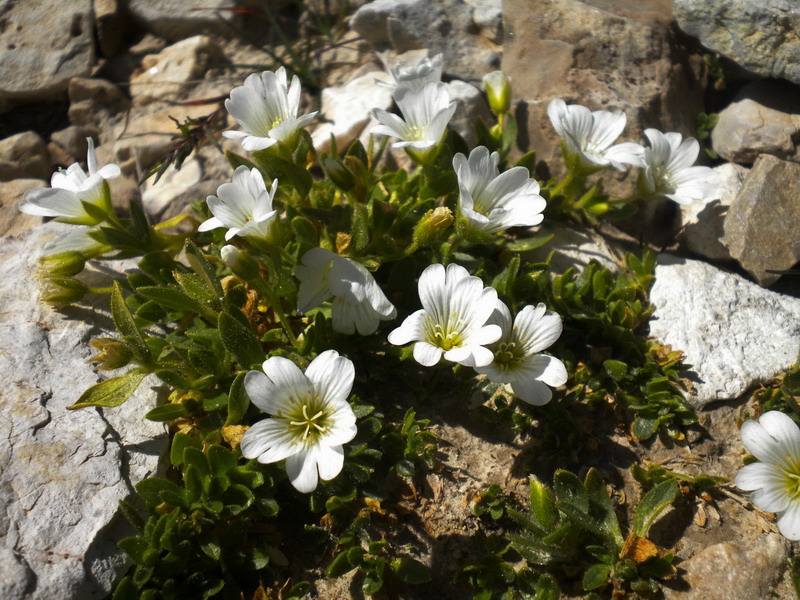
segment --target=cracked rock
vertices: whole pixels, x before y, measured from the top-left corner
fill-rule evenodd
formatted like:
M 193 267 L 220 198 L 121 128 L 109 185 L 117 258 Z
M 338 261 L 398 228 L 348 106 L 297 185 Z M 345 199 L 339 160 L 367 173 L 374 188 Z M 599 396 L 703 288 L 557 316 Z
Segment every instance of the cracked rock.
M 0 251 L 0 276 L 15 283 L 0 290 L 0 379 L 4 381 L 3 401 L 0 405 L 0 535 L 0 595 L 4 600 L 105 599 L 127 561 L 115 543 L 131 533 L 118 513 L 118 500 L 131 496 L 133 484 L 155 473 L 168 438 L 162 425 L 144 420 L 142 415 L 156 403 L 156 381 L 146 379 L 129 402 L 115 409 L 66 410 L 86 388 L 101 379 L 87 360 L 92 353 L 88 339 L 113 330 L 105 295 L 95 305 L 87 304 L 56 311 L 40 301 L 40 284 L 36 269 L 45 245 L 72 227 L 54 222 L 35 228 L 18 239 L 4 238 Z
M 800 299 L 766 290 L 738 275 L 721 270 L 703 262 L 661 254 L 655 273 L 655 281 L 649 296 L 656 309 L 650 323 L 650 334 L 662 343 L 684 352 L 689 371 L 686 375 L 692 386 L 688 399 L 697 409 L 715 401 L 736 399 L 754 385 L 769 380 L 793 365 L 800 350 Z

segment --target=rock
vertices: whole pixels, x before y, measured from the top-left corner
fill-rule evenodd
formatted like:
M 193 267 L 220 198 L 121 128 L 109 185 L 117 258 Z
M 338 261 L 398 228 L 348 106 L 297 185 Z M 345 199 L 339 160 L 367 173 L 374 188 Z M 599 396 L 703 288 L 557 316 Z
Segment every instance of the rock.
M 70 122 L 74 125 L 84 126 L 99 129 L 100 142 L 104 142 L 112 137 L 111 127 L 99 127 L 102 123 L 119 113 L 128 109 L 130 102 L 115 84 L 101 79 L 75 78 L 69 82 L 69 90 L 70 106 L 68 111 Z
M 99 49 L 104 57 L 110 58 L 119 54 L 124 48 L 128 32 L 128 21 L 120 0 L 93 0 L 94 15 Z
M 173 166 L 168 169 L 157 183 L 153 183 L 152 179 L 147 181 L 142 192 L 142 199 L 144 208 L 147 213 L 157 219 L 161 217 L 167 209 L 171 209 L 171 215 L 179 214 L 188 203 L 195 200 L 203 195 L 192 192 L 194 187 L 203 180 L 202 171 L 199 161 L 193 157 L 185 161 L 178 171 Z M 216 185 L 224 183 L 220 180 Z
M 559 142 L 546 113 L 548 102 L 556 97 L 594 109 L 623 110 L 628 118 L 628 126 L 618 141 L 638 141 L 641 130 L 651 127 L 694 135 L 696 115 L 703 110 L 704 87 L 697 77 L 695 64 L 676 40 L 670 29 L 671 16 L 668 1 L 652 0 L 610 2 L 603 0 L 507 0 L 503 3 L 505 38 L 502 70 L 511 78 L 513 101 L 519 101 L 516 114 L 520 129 L 518 147 L 523 153 L 534 148 L 556 176 L 564 171 Z M 628 195 L 629 190 L 613 190 Z
M 706 203 L 700 202 L 679 206 L 683 228 L 680 238 L 681 245 L 687 250 L 712 261 L 731 260 L 730 252 L 723 242 L 724 234 L 724 221 L 730 206 L 735 200 L 749 169 L 733 163 L 727 163 L 714 167 L 718 199 Z
M 379 51 L 391 48 L 399 54 L 414 49 L 427 48 L 432 56 L 442 52 L 444 56 L 444 73 L 452 78 L 477 81 L 486 73 L 497 68 L 500 61 L 499 49 L 477 33 L 472 8 L 465 0 L 376 0 L 360 8 L 351 18 L 351 27 Z
M 685 353 L 685 362 L 690 368 L 689 379 L 693 385 L 688 400 L 696 409 L 714 401 L 736 399 L 753 385 L 769 380 L 794 365 L 800 350 L 800 299 L 765 290 L 740 276 L 716 268 L 703 262 L 661 254 L 655 273 L 655 281 L 649 296 L 656 309 L 650 323 L 650 334 L 661 342 Z
M 32 131 L 26 131 L 0 141 L 0 181 L 7 181 L 20 178 L 49 178 L 51 173 L 50 161 L 46 142 L 36 133 Z
M 47 187 L 48 183 L 42 179 L 17 179 L 4 183 L 0 188 L 0 236 L 17 236 L 29 230 L 42 222 L 42 217 L 28 215 L 20 212 L 17 205 L 24 200 L 24 193 L 31 189 Z
M 97 130 L 93 128 L 84 127 L 72 125 L 64 129 L 55 132 L 51 134 L 51 145 L 56 145 L 67 161 L 63 161 L 54 162 L 63 166 L 67 166 L 75 162 L 82 162 L 86 160 L 88 145 L 87 138 L 97 136 Z
M 196 3 L 195 10 L 188 10 L 184 0 L 128 0 L 127 8 L 132 17 L 145 29 L 161 37 L 171 41 L 178 41 L 201 33 L 214 32 L 230 36 L 231 32 L 230 25 L 236 21 L 236 14 L 232 9 L 237 8 L 240 3 L 238 0 L 205 0 Z M 275 11 L 279 6 L 271 0 L 269 8 Z M 277 4 L 283 4 L 280 0 Z
M 580 273 L 590 262 L 594 261 L 615 273 L 619 271 L 618 255 L 612 248 L 603 236 L 588 230 L 584 230 L 553 223 L 548 223 L 534 230 L 534 235 L 550 235 L 554 236 L 548 243 L 534 250 L 523 253 L 524 260 L 531 262 L 545 262 L 552 252 L 550 263 L 552 272 L 560 275 L 570 268 L 574 268 Z
M 762 154 L 770 154 L 782 159 L 800 162 L 800 150 L 797 146 L 800 135 L 800 102 L 797 102 L 798 92 L 796 87 L 783 82 L 767 81 L 759 81 L 745 87 L 734 102 L 719 113 L 719 121 L 712 131 L 711 139 L 714 150 L 725 159 L 735 162 L 751 164 Z
M 473 20 L 483 36 L 487 38 L 494 43 L 502 44 L 503 40 L 503 25 L 502 0 L 467 0 L 467 3 L 472 6 L 473 14 Z
M 108 160 L 117 164 L 125 175 L 136 176 L 143 173 L 166 155 L 172 143 L 171 137 L 167 135 L 154 133 L 123 138 L 113 144 L 113 151 Z
M 212 62 L 221 60 L 224 56 L 218 45 L 209 36 L 195 36 L 170 45 L 158 54 L 145 56 L 141 64 L 141 72 L 131 78 L 130 92 L 134 102 L 145 103 L 158 100 L 162 101 L 166 100 L 185 99 L 185 94 L 196 80 L 202 79 Z
M 780 276 L 766 271 L 789 269 L 800 260 L 800 201 L 800 165 L 782 160 L 769 155 L 761 155 L 744 181 L 735 201 L 730 208 L 724 224 L 724 243 L 728 248 L 732 257 L 762 285 L 766 286 L 778 280 Z
M 392 88 L 378 85 L 378 81 L 390 84 L 394 81 L 389 74 L 381 71 L 374 71 L 356 78 L 343 86 L 327 88 L 322 92 L 320 119 L 328 122 L 320 125 L 312 134 L 315 148 L 319 151 L 327 151 L 330 147 L 330 134 L 335 136 L 337 148 L 343 151 L 360 135 L 369 119 L 371 109 L 376 108 L 390 110 L 392 103 Z
M 674 0 L 674 14 L 680 28 L 689 35 L 699 39 L 704 46 L 729 58 L 744 68 L 764 77 L 784 78 L 795 83 L 800 83 L 800 39 L 797 35 L 800 17 L 795 0 Z
M 744 546 L 737 546 L 730 543 L 719 543 L 708 546 L 689 559 L 680 563 L 680 567 L 685 573 L 682 579 L 688 586 L 688 590 L 675 590 L 664 587 L 664 600 L 710 600 L 714 599 L 761 600 L 771 596 L 776 583 L 780 581 L 786 562 L 786 542 L 777 534 L 763 534 Z
M 493 118 L 482 91 L 478 88 L 466 82 L 455 80 L 446 84 L 451 101 L 457 101 L 457 108 L 449 125 L 464 138 L 469 146 L 474 146 L 476 139 L 474 123 L 476 118 L 480 117 L 489 125 L 493 124 Z
M 0 6 L 2 21 L 0 28 L 0 104 L 23 101 L 40 101 L 57 99 L 65 92 L 71 78 L 84 76 L 90 73 L 94 61 L 92 0 L 72 0 L 67 3 L 56 0 L 37 0 L 24 2 L 3 2 Z
M 3 316 L 0 326 L 0 375 L 5 383 L 0 412 L 0 503 L 4 507 L 0 519 L 0 536 L 5 553 L 0 561 L 0 596 L 6 600 L 82 599 L 107 597 L 115 580 L 128 563 L 115 543 L 131 532 L 119 512 L 118 500 L 133 496 L 133 485 L 157 470 L 168 440 L 164 426 L 144 419 L 142 415 L 156 403 L 155 380 L 145 380 L 133 398 L 119 408 L 66 411 L 86 388 L 100 379 L 86 359 L 93 353 L 86 341 L 91 337 L 114 330 L 107 308 L 108 296 L 98 297 L 103 309 L 89 303 L 57 312 L 39 300 L 41 282 L 37 276 L 38 262 L 46 243 L 73 227 L 51 221 L 18 240 L 6 238 L 0 250 L 0 277 L 16 284 L 0 289 L 0 305 Z

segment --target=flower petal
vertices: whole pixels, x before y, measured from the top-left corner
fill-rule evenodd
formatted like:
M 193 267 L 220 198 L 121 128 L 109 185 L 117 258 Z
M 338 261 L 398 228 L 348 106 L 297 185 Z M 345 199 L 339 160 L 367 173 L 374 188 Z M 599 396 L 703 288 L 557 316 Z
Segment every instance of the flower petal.
M 779 486 L 781 483 L 781 476 L 774 464 L 768 463 L 755 462 L 744 466 L 737 474 L 735 480 L 735 485 L 740 489 L 746 491 L 752 491 L 764 488 Z
M 419 341 L 414 345 L 413 352 L 414 359 L 420 364 L 424 366 L 433 366 L 438 363 L 443 353 L 443 350 L 424 341 Z
M 544 383 L 533 377 L 524 377 L 520 376 L 513 381 L 511 385 L 513 392 L 522 400 L 529 404 L 536 406 L 541 406 L 547 404 L 552 398 L 552 390 Z
M 317 457 L 318 449 L 314 445 L 291 456 L 286 459 L 286 471 L 289 479 L 293 486 L 299 491 L 303 493 L 309 493 L 315 490 L 318 484 Z
M 341 356 L 334 350 L 328 350 L 318 355 L 309 365 L 306 370 L 305 376 L 313 384 L 315 392 L 321 396 L 325 402 L 332 404 L 346 403 L 352 389 L 355 372 L 353 364 L 349 359 Z
M 777 522 L 779 530 L 783 536 L 792 541 L 796 541 L 800 540 L 800 503 L 795 499 L 779 517 Z
M 257 459 L 262 465 L 280 461 L 298 452 L 302 447 L 295 442 L 294 438 L 288 431 L 285 425 L 277 420 L 268 418 L 254 424 L 246 431 L 241 441 L 240 448 L 244 457 L 250 459 Z
M 342 470 L 344 458 L 344 453 L 341 445 L 329 446 L 319 445 L 316 455 L 317 466 L 320 478 L 324 480 L 330 480 L 335 478 Z

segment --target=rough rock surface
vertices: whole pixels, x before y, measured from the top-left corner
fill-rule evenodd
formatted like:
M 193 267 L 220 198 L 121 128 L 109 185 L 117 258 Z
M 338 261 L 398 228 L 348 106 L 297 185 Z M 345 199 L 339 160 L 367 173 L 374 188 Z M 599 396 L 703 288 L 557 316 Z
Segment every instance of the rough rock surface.
M 16 236 L 43 222 L 41 217 L 24 214 L 18 210 L 18 204 L 24 200 L 24 193 L 32 189 L 45 187 L 49 184 L 45 180 L 37 179 L 18 179 L 1 184 L 0 189 L 0 236 Z
M 29 0 L 24 2 L 0 1 L 0 111 L 18 101 L 51 99 L 56 98 L 65 91 L 71 78 L 88 75 L 94 60 L 92 0 L 71 0 L 67 3 L 56 0 Z
M 457 103 L 456 112 L 448 125 L 464 138 L 470 147 L 474 146 L 476 140 L 474 124 L 476 118 L 480 117 L 487 123 L 491 124 L 493 118 L 483 93 L 478 87 L 462 81 L 455 80 L 447 83 L 447 89 L 451 100 Z
M 800 150 L 797 146 L 800 135 L 800 104 L 797 87 L 784 82 L 770 81 L 759 81 L 745 87 L 737 96 L 737 100 L 719 112 L 719 120 L 712 132 L 712 144 L 715 151 L 725 159 L 735 162 L 751 164 L 762 154 L 770 154 L 782 159 L 800 162 Z
M 708 600 L 712 598 L 736 598 L 736 600 L 762 600 L 770 596 L 775 584 L 780 578 L 786 559 L 785 542 L 777 535 L 763 534 L 746 546 L 735 545 L 727 542 L 708 546 L 689 559 L 680 564 L 680 568 L 686 572 L 683 579 L 690 589 L 685 590 L 675 590 L 665 589 L 665 600 Z
M 155 184 L 152 178 L 145 183 L 142 193 L 142 200 L 146 212 L 158 220 L 164 212 L 171 204 L 180 202 L 181 199 L 185 200 L 180 206 L 184 206 L 195 199 L 191 194 L 193 187 L 200 183 L 203 175 L 200 163 L 197 158 L 193 157 L 183 163 L 179 171 L 171 166 Z M 217 185 L 224 182 L 220 180 Z
M 46 143 L 41 136 L 33 131 L 26 131 L 0 141 L 0 181 L 7 181 L 19 178 L 49 178 L 51 171 L 49 155 Z
M 767 77 L 784 78 L 795 83 L 800 83 L 800 38 L 796 35 L 800 27 L 800 10 L 795 0 L 674 0 L 674 14 L 680 28 L 688 34 L 699 39 L 704 46 L 727 57 L 756 74 Z
M 724 236 L 724 222 L 730 206 L 734 203 L 749 169 L 733 163 L 725 163 L 714 168 L 716 184 L 719 199 L 708 202 L 695 202 L 679 206 L 683 228 L 680 237 L 681 244 L 686 250 L 712 261 L 731 260 L 730 252 L 723 242 Z
M 736 399 L 753 385 L 770 379 L 794 365 L 800 350 L 800 299 L 765 290 L 741 277 L 695 260 L 681 259 L 668 255 L 660 255 L 650 298 L 656 309 L 650 324 L 650 334 L 663 343 L 683 351 L 690 370 L 687 375 L 692 387 L 688 400 L 697 408 L 714 401 Z
M 703 87 L 696 78 L 694 66 L 669 29 L 671 14 L 667 0 L 652 0 L 611 2 L 607 0 L 507 0 L 503 3 L 505 36 L 502 69 L 512 80 L 513 101 L 519 100 L 517 115 L 521 133 L 517 143 L 521 151 L 533 150 L 555 171 L 562 168 L 558 140 L 546 114 L 546 106 L 554 98 L 584 105 L 592 109 L 621 110 L 627 114 L 629 124 L 619 140 L 637 141 L 642 130 L 648 127 L 694 134 L 696 115 L 702 111 Z
M 237 17 L 231 9 L 241 4 L 236 0 L 201 0 L 192 3 L 195 10 L 188 10 L 185 0 L 127 0 L 127 10 L 141 26 L 163 38 L 173 41 L 180 40 L 204 32 L 211 31 L 230 34 L 230 27 L 226 25 Z M 271 0 L 269 6 L 274 10 L 285 2 L 279 0 L 275 3 Z
M 168 439 L 163 426 L 140 418 L 155 402 L 154 382 L 145 380 L 134 398 L 118 409 L 66 411 L 84 389 L 98 381 L 96 371 L 86 362 L 91 353 L 87 340 L 114 327 L 107 312 L 86 304 L 59 312 L 40 302 L 40 283 L 37 277 L 37 263 L 45 244 L 69 227 L 53 222 L 37 228 L 19 240 L 5 238 L 0 249 L 0 277 L 16 284 L 0 289 L 0 377 L 4 382 L 3 401 L 0 405 L 0 554 L 0 596 L 5 600 L 86 599 L 107 597 L 113 583 L 126 561 L 114 543 L 129 533 L 118 511 L 118 500 L 132 495 L 134 483 L 155 472 Z M 103 296 L 99 304 L 106 305 L 107 297 Z
M 579 229 L 558 224 L 545 224 L 535 230 L 535 235 L 551 235 L 555 236 L 546 244 L 534 250 L 523 253 L 525 260 L 533 262 L 543 262 L 552 253 L 550 265 L 554 273 L 561 274 L 571 267 L 581 272 L 592 260 L 614 272 L 619 270 L 618 256 L 603 236 L 588 230 Z
M 473 8 L 464 0 L 377 0 L 360 8 L 351 18 L 351 27 L 368 41 L 377 50 L 393 49 L 398 53 L 416 49 L 427 48 L 432 56 L 443 52 L 443 72 L 451 77 L 464 80 L 478 81 L 486 73 L 499 67 L 500 55 L 496 46 L 476 32 L 477 27 L 473 20 Z
M 208 36 L 194 36 L 171 45 L 156 55 L 148 55 L 142 61 L 140 73 L 131 78 L 130 92 L 135 102 L 145 103 L 150 101 L 184 99 L 186 91 L 198 78 L 202 78 L 214 60 L 219 61 L 223 56 L 220 47 Z
M 769 155 L 762 155 L 756 162 L 746 179 L 727 215 L 724 226 L 724 244 L 729 248 L 731 256 L 761 284 L 766 286 L 778 280 L 781 276 L 767 271 L 789 269 L 800 260 L 800 165 L 782 160 Z

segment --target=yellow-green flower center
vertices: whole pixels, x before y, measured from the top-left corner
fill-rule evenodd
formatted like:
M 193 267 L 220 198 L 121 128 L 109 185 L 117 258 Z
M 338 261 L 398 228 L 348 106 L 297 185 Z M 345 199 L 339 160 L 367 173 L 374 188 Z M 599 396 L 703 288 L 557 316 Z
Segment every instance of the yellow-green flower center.
M 785 491 L 795 499 L 800 499 L 800 458 L 788 458 L 784 467 L 779 467 L 783 480 Z
M 498 344 L 494 351 L 494 361 L 498 366 L 507 370 L 513 369 L 525 355 L 524 351 L 517 342 L 512 341 L 510 342 L 502 342 Z
M 459 326 L 461 322 L 457 321 L 454 326 L 444 325 L 438 323 L 434 324 L 429 322 L 425 329 L 427 341 L 433 345 L 440 348 L 446 352 L 454 348 L 462 346 L 466 340 L 466 336 Z
M 321 435 L 327 431 L 330 425 L 330 414 L 321 403 L 317 396 L 303 402 L 303 403 L 291 413 L 286 416 L 287 428 L 297 442 L 298 441 L 314 443 Z
M 408 127 L 407 132 L 407 141 L 420 141 L 424 139 L 425 133 L 425 128 L 417 125 L 413 125 Z

